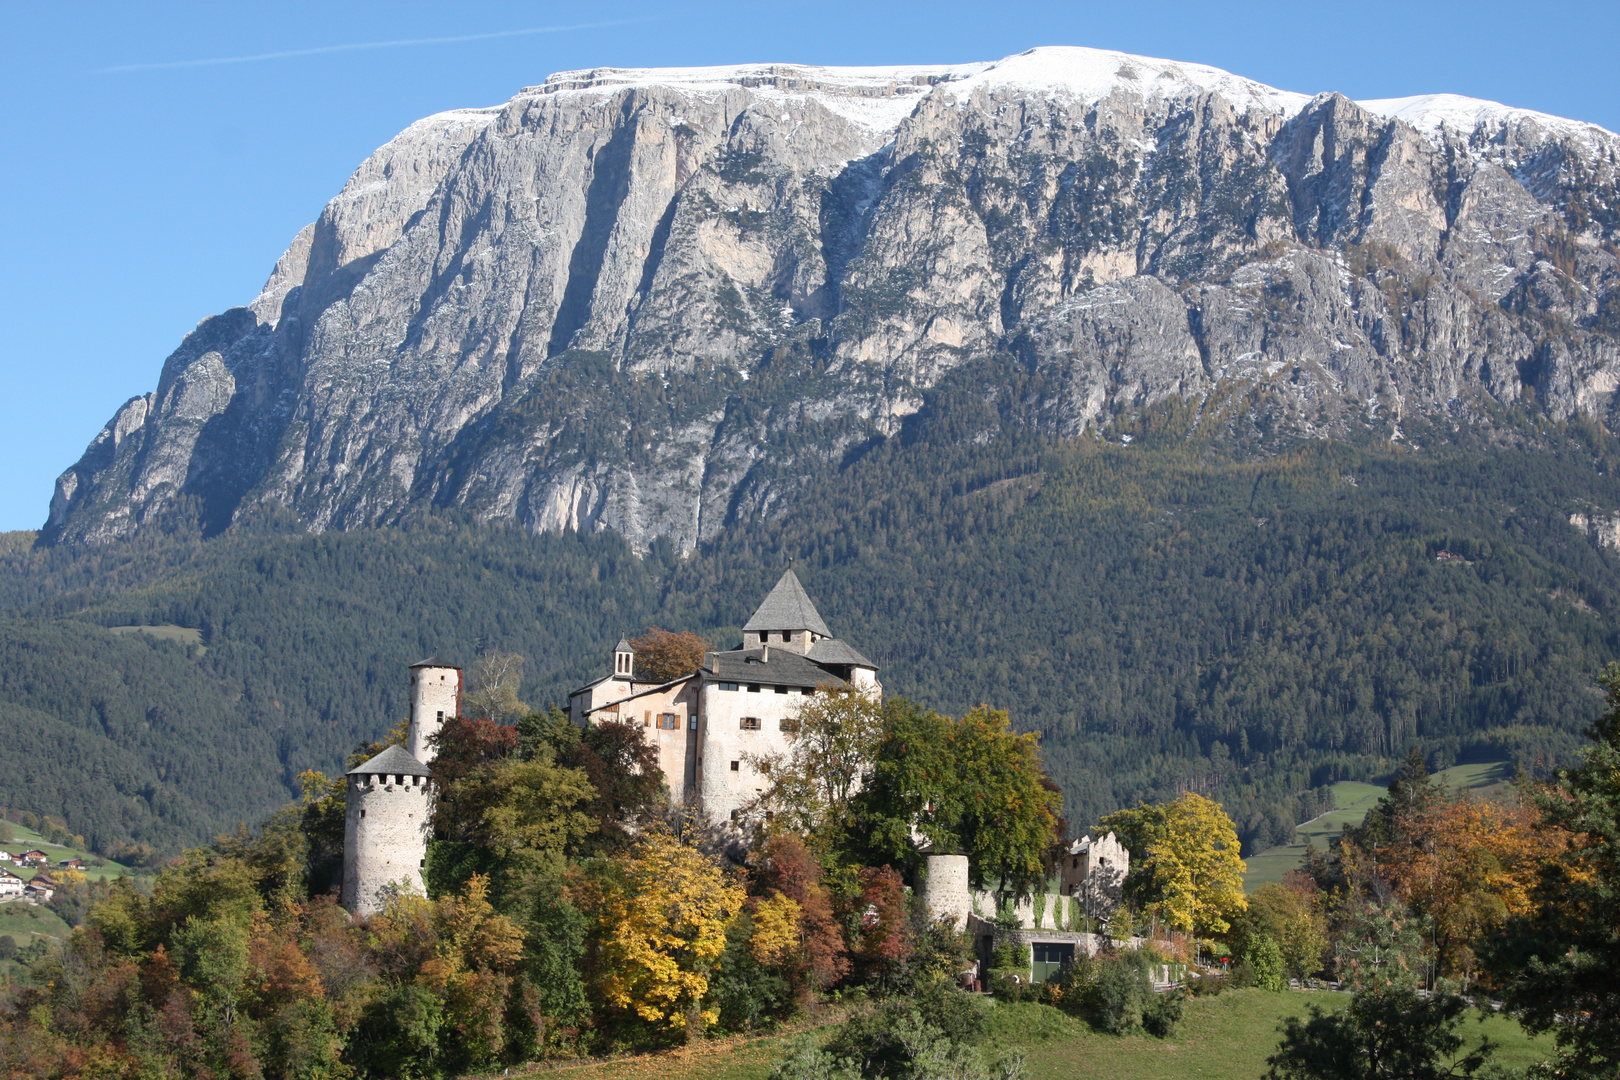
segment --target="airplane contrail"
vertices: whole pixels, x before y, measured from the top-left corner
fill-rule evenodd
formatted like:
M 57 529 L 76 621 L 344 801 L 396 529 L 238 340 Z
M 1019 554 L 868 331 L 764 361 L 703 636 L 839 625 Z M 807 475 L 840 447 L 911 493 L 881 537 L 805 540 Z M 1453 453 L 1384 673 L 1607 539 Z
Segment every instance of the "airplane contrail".
M 247 63 L 341 52 L 396 47 L 444 44 L 612 27 L 650 21 L 644 18 L 568 25 L 540 27 L 435 38 L 404 39 L 332 45 L 240 56 L 117 65 L 95 70 L 96 74 L 122 73 Z

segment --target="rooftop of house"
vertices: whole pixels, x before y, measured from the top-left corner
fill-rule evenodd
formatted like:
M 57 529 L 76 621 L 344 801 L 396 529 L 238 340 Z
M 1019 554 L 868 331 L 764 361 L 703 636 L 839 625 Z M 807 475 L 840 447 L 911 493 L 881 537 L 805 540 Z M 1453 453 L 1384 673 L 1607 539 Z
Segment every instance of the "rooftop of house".
M 830 684 L 842 687 L 845 682 L 819 664 L 794 651 L 778 647 L 765 647 L 706 653 L 704 675 L 709 681 L 716 681 L 809 688 Z

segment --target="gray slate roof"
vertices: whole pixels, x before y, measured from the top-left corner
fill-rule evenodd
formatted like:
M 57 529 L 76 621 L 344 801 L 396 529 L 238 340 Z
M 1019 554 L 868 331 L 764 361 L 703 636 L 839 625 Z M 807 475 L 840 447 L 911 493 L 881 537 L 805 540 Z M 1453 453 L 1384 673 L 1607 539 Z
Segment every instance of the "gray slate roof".
M 431 776 L 430 769 L 401 746 L 393 745 L 360 765 L 349 771 L 347 775 L 360 775 L 393 774 L 423 776 Z
M 819 664 L 834 665 L 849 665 L 865 667 L 875 670 L 877 666 L 844 641 L 834 638 L 817 641 L 808 652 L 808 657 Z
M 705 674 L 709 680 L 750 684 L 812 688 L 824 684 L 843 685 L 843 681 L 801 655 L 778 647 L 765 649 L 757 648 L 707 654 L 710 664 Z M 768 662 L 762 659 L 768 651 Z
M 443 668 L 460 670 L 458 666 L 442 659 L 436 654 L 410 665 L 410 669 L 427 668 Z
M 832 635 L 794 573 L 790 568 L 772 589 L 744 626 L 744 631 L 780 630 L 808 630 L 825 637 Z
M 626 638 L 622 635 L 615 647 L 615 652 L 633 652 L 632 647 Z

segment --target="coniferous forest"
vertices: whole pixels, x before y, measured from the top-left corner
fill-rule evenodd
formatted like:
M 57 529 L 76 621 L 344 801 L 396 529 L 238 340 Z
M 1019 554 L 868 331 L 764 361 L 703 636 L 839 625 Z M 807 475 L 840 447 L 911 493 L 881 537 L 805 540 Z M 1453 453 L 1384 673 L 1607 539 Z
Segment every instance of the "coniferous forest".
M 296 796 L 303 769 L 334 771 L 347 752 L 376 738 L 406 714 L 405 665 L 434 652 L 468 666 L 486 648 L 526 656 L 525 700 L 543 705 L 602 671 L 614 640 L 652 626 L 694 631 L 724 646 L 790 562 L 834 631 L 877 661 L 886 691 L 955 714 L 982 703 L 1009 710 L 1018 729 L 1036 730 L 1076 834 L 1117 808 L 1193 790 L 1222 800 L 1248 852 L 1286 840 L 1294 823 L 1323 810 L 1330 782 L 1383 776 L 1416 743 L 1437 766 L 1471 758 L 1512 758 L 1536 773 L 1570 757 L 1602 704 L 1592 676 L 1619 653 L 1620 556 L 1570 518 L 1603 522 L 1620 507 L 1615 442 L 1599 428 L 1523 419 L 1486 436 L 1416 426 L 1401 443 L 1308 441 L 1263 450 L 1199 432 L 1173 408 L 1122 421 L 1102 439 L 1058 440 L 995 419 L 971 386 L 940 394 L 898 437 L 865 445 L 808 481 L 776 512 L 684 557 L 661 543 L 639 556 L 614 534 L 538 536 L 426 508 L 385 529 L 312 535 L 268 511 L 207 539 L 182 516 L 120 544 L 95 548 L 37 547 L 31 534 L 10 534 L 0 564 L 0 697 L 12 716 L 0 754 L 0 803 L 60 814 L 95 846 L 141 841 L 169 851 L 262 816 Z M 130 626 L 190 628 L 194 636 L 108 632 Z

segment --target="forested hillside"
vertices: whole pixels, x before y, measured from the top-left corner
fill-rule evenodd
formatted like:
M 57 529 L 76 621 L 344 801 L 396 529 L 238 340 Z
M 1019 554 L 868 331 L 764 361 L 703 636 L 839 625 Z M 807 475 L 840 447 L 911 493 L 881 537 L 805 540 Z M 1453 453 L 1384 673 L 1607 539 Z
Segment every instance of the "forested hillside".
M 1322 784 L 1381 774 L 1416 739 L 1442 764 L 1459 755 L 1511 755 L 1536 768 L 1567 753 L 1600 705 L 1591 676 L 1619 653 L 1620 559 L 1568 520 L 1574 512 L 1602 519 L 1620 505 L 1612 441 L 1596 427 L 1521 424 L 1522 444 L 1472 443 L 1465 434 L 1411 430 L 1424 446 L 1311 442 L 1263 460 L 1186 431 L 1173 412 L 1159 411 L 1104 440 L 1061 442 L 996 424 L 982 396 L 968 387 L 938 396 L 908 431 L 809 484 L 809 493 L 761 528 L 727 536 L 685 560 L 659 544 L 643 559 L 613 534 L 528 535 L 518 528 L 423 516 L 399 528 L 308 536 L 267 515 L 208 540 L 178 529 L 95 549 L 43 548 L 14 533 L 0 569 L 0 694 L 14 719 L 0 754 L 0 802 L 60 813 L 93 842 L 127 838 L 174 846 L 262 814 L 293 796 L 301 769 L 326 769 L 404 715 L 404 665 L 434 651 L 468 665 L 484 647 L 524 653 L 530 703 L 555 700 L 602 668 L 615 637 L 653 625 L 694 630 L 726 644 L 789 559 L 834 630 L 880 662 L 886 690 L 958 713 L 981 701 L 1010 709 L 1017 725 L 1038 731 L 1077 830 L 1135 799 L 1195 788 L 1225 799 L 1249 847 L 1265 846 L 1317 809 Z M 168 624 L 200 630 L 202 647 L 101 628 Z

